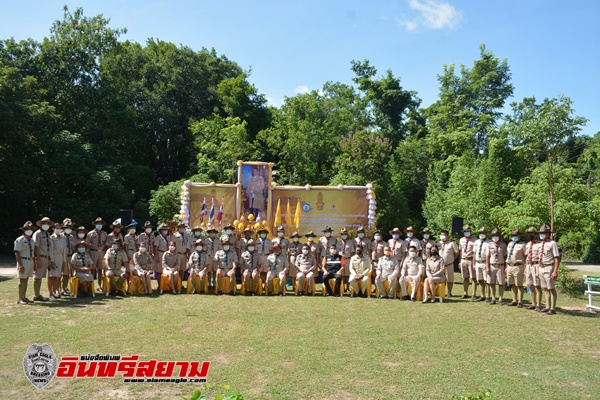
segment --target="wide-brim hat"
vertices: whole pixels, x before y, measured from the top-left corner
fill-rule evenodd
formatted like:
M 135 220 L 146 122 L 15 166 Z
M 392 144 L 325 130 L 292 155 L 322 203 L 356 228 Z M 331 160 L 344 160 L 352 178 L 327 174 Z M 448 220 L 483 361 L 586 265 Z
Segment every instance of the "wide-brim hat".
M 538 232 L 539 233 L 551 233 L 551 227 L 545 224 L 541 226 Z
M 293 232 L 290 236 L 291 238 L 298 237 L 298 238 L 302 236 L 297 232 Z
M 511 232 L 511 236 L 520 236 L 521 233 L 520 233 L 519 229 L 513 229 Z
M 487 234 L 487 232 L 486 228 L 482 226 L 478 231 L 479 234 Z
M 528 234 L 536 234 L 538 233 L 536 228 L 532 226 L 528 228 L 527 231 Z
M 333 230 L 328 226 L 326 226 L 324 230 L 321 232 L 333 232 Z
M 100 224 L 104 226 L 105 224 L 106 226 L 106 222 L 100 217 L 97 217 L 91 224 L 93 225 Z
M 151 222 L 150 221 L 146 221 L 143 226 L 145 228 L 152 228 L 153 226 Z
M 425 227 L 421 233 L 422 234 L 431 234 L 431 232 L 429 228 L 427 227 Z
M 472 232 L 472 228 L 469 226 L 471 225 L 465 224 L 462 231 L 465 232 Z
M 392 234 L 397 234 L 402 235 L 402 231 L 398 228 L 396 226 L 393 230 L 389 231 L 389 234 L 394 235 Z
M 381 230 L 377 230 L 373 232 L 374 236 L 376 234 L 381 234 Z
M 272 248 L 275 249 L 281 249 L 281 245 L 278 243 L 274 243 L 276 244 L 273 244 Z
M 35 230 L 39 229 L 30 221 L 26 221 L 26 222 L 22 227 L 18 228 L 24 231 L 26 230 L 30 230 L 29 229 L 36 231 Z
M 306 235 L 303 236 L 307 237 L 316 237 L 315 233 L 313 231 L 309 231 Z
M 215 226 L 209 225 L 208 226 L 206 232 L 209 233 L 218 233 L 218 230 L 213 227 Z
M 86 249 L 89 249 L 89 244 L 87 242 L 83 241 L 80 241 L 75 244 L 75 248 L 82 246 L 85 246 Z
M 220 239 L 221 245 L 230 245 L 232 244 L 229 239 L 228 236 L 222 236 Z
M 84 226 L 81 226 L 74 230 L 75 232 L 76 233 L 82 231 L 86 233 L 87 235 L 88 231 Z
M 126 229 L 137 228 L 138 223 L 137 225 L 137 223 L 132 223 L 130 224 L 125 227 Z
M 494 228 L 491 232 L 490 236 L 502 236 L 501 232 L 498 228 Z
M 340 234 L 348 234 L 348 231 L 346 227 L 344 227 L 340 230 Z
M 416 232 L 412 226 L 410 226 L 406 228 L 404 232 L 406 233 L 411 232 L 415 233 Z
M 364 233 L 365 231 L 365 230 L 364 226 L 360 226 L 357 230 L 357 232 L 359 232 Z
M 202 239 L 198 239 L 193 243 L 196 245 L 202 245 L 204 244 Z
M 55 223 L 48 217 L 43 217 L 42 219 L 36 222 L 36 224 L 39 228 L 40 227 L 44 224 L 48 224 L 49 226 L 53 226 Z
M 229 229 L 234 230 L 237 228 L 232 224 L 230 223 L 223 228 L 225 230 Z
M 246 244 L 247 248 L 248 246 L 252 246 L 256 244 L 256 242 L 252 239 L 250 239 Z
M 203 231 L 202 227 L 198 226 L 194 226 L 191 230 L 192 232 L 197 231 Z
M 246 233 L 252 233 L 254 232 L 252 228 L 248 227 L 246 227 L 243 232 Z
M 69 218 L 65 218 L 62 223 L 62 226 L 65 228 L 71 228 L 75 227 L 75 223 Z
M 120 218 L 113 221 L 113 222 L 110 226 L 111 229 L 122 229 L 124 227 L 121 223 L 121 222 Z
M 113 242 L 113 244 L 117 244 L 121 246 L 123 245 L 123 241 L 119 238 L 115 239 Z
M 269 234 L 268 233 L 270 232 L 267 229 L 263 228 L 260 229 L 256 232 L 260 234 L 263 233 Z
M 278 232 L 284 232 L 284 227 L 281 225 L 279 225 L 276 230 Z
M 183 222 L 181 222 L 177 224 L 178 229 L 179 228 L 181 227 L 185 228 L 187 227 L 185 223 Z
M 157 230 L 169 230 L 169 226 L 165 223 L 163 222 L 158 226 Z

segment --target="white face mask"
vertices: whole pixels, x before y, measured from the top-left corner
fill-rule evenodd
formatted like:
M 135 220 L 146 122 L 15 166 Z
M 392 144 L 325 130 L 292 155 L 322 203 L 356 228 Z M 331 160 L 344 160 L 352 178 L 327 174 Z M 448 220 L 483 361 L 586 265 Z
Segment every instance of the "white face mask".
M 41 228 L 45 231 L 47 231 L 49 229 L 49 225 L 47 224 L 43 224 Z
M 77 248 L 77 250 L 79 253 L 83 253 L 85 252 L 85 248 L 84 247 L 81 247 Z
M 364 237 L 364 233 L 358 233 L 358 235 L 356 235 L 360 238 L 363 238 Z
M 103 226 L 102 224 L 96 224 L 95 227 L 97 230 L 101 230 Z
M 54 232 L 58 235 L 62 234 L 63 232 L 63 230 L 61 229 L 55 229 Z
M 479 238 L 480 240 L 484 240 L 486 237 L 486 235 L 484 234 L 479 234 Z
M 347 240 L 347 235 L 341 235 L 341 238 L 345 240 L 346 238 Z
M 303 249 L 302 252 L 305 256 L 306 255 L 308 254 L 308 249 Z
M 512 236 L 511 239 L 513 242 L 517 242 L 519 238 L 516 236 Z
M 545 240 L 546 236 L 545 234 L 539 234 L 540 241 L 541 240 Z
M 33 232 L 32 230 L 27 230 L 23 233 L 25 233 L 25 235 L 30 236 L 34 233 Z
M 280 238 L 284 236 L 284 233 L 283 232 L 278 232 L 277 234 L 279 238 L 280 236 Z
M 202 250 L 202 246 L 196 246 L 196 250 L 199 251 L 201 251 Z
M 201 234 L 201 232 L 199 231 L 194 231 L 194 235 L 197 237 L 199 237 Z
M 66 228 L 64 232 L 66 232 L 64 233 L 68 235 L 72 233 L 72 229 L 68 228 L 67 229 Z
M 497 236 L 493 236 L 492 239 L 494 242 L 498 242 L 499 241 L 499 237 Z
M 141 247 L 140 250 L 140 252 L 145 253 L 146 252 L 146 248 L 145 247 Z
M 381 236 L 379 235 L 377 235 L 373 238 L 377 241 L 380 241 L 381 240 Z
M 116 250 L 117 248 L 118 250 L 118 245 L 116 244 L 112 244 L 112 249 Z
M 413 237 L 413 232 L 407 232 L 407 236 L 410 238 Z
M 471 236 L 471 232 L 464 232 L 464 236 L 466 237 L 470 237 Z
M 394 234 L 392 235 L 393 239 L 398 239 L 399 238 L 399 234 Z
M 248 251 L 251 252 L 253 252 L 255 248 L 256 247 L 251 246 L 249 248 L 248 246 Z
M 440 238 L 441 241 L 445 241 L 447 238 L 447 236 L 443 235 L 441 235 Z
M 299 238 L 298 237 L 294 237 L 293 240 L 293 242 L 298 242 L 299 240 Z
M 129 230 L 130 234 L 135 234 L 136 233 L 136 229 L 131 229 Z
M 308 237 L 308 241 L 311 242 L 315 239 L 311 236 L 312 237 Z
M 267 235 L 263 233 L 262 234 L 261 232 L 260 237 L 264 239 L 264 237 L 265 239 Z
M 231 229 L 227 229 L 226 232 L 227 235 L 231 235 L 232 234 L 232 230 Z
M 330 237 L 331 235 L 331 233 L 329 232 L 325 232 L 325 237 Z
M 415 257 L 416 253 L 414 252 L 409 252 L 409 256 L 411 257 Z
M 428 234 L 424 234 L 423 237 L 425 239 L 429 239 L 430 235 Z
M 79 233 L 77 234 L 78 238 L 83 239 L 85 236 L 85 234 L 83 233 Z
M 146 228 L 145 231 L 147 233 L 151 233 L 152 232 L 152 228 Z
M 333 255 L 337 254 L 337 250 L 335 249 L 330 249 L 330 254 Z
M 226 246 L 223 246 L 224 251 L 228 251 L 230 247 L 229 245 L 224 245 Z

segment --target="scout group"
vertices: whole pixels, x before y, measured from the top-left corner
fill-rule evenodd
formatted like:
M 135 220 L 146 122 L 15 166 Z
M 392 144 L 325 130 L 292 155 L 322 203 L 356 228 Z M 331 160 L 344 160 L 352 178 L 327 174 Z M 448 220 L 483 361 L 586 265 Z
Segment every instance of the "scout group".
M 270 240 L 266 229 L 235 231 L 234 225 L 226 226 L 222 232 L 209 225 L 205 231 L 199 225 L 189 231 L 181 223 L 173 234 L 164 222 L 156 230 L 148 220 L 139 233 L 135 224 L 123 227 L 118 220 L 110 225 L 111 233 L 107 234 L 104 229 L 106 222 L 99 218 L 92 222 L 93 229 L 89 231 L 83 226 L 77 227 L 68 217 L 60 225 L 46 216 L 34 224 L 28 221 L 20 229 L 24 232 L 14 243 L 19 279 L 19 304 L 34 303 L 26 297 L 28 278 L 34 277 L 34 301 L 49 301 L 41 293 L 42 278 L 46 278 L 51 299 L 71 295 L 67 286 L 71 277 L 78 278 L 80 295 L 93 294 L 94 274 L 99 285 L 96 290 L 124 296 L 134 275 L 140 278 L 146 295 L 153 294 L 151 278 L 155 277 L 159 283 L 158 291 L 169 290 L 174 294 L 180 293 L 184 275 L 190 278 L 188 292 L 222 294 L 225 288 L 233 296 L 237 292 L 236 269 L 240 268 L 244 294 L 253 295 L 265 292 L 285 296 L 287 278 L 291 278 L 296 295 L 314 295 L 315 279 L 322 270 L 325 296 L 341 296 L 349 291 L 352 297 L 367 297 L 374 282 L 379 298 L 397 298 L 415 301 L 418 289 L 423 303 L 436 302 L 436 285 L 445 284 L 448 297 L 453 297 L 454 261 L 458 258 L 463 284 L 462 299 L 468 299 L 469 285 L 473 287 L 470 300 L 502 305 L 505 279 L 512 289 L 512 301 L 507 305 L 523 308 L 524 283 L 531 289 L 531 304 L 525 308 L 552 315 L 556 313 L 556 293 L 555 286 L 560 260 L 559 250 L 546 224 L 538 230 L 531 226 L 524 235 L 514 229 L 507 245 L 496 227 L 489 234 L 483 226 L 475 239 L 470 225 L 463 226 L 463 235 L 458 244 L 450 240 L 448 231 L 441 231 L 437 242 L 427 227 L 421 233 L 422 239 L 418 239 L 412 226 L 403 231 L 395 227 L 390 233 L 391 238 L 385 241 L 380 231 L 374 231 L 372 239 L 365 237 L 365 229 L 359 227 L 353 240 L 346 228 L 341 229 L 339 239 L 333 236 L 333 230 L 327 226 L 319 239 L 312 231 L 303 236 L 296 232 L 285 239 L 283 226 L 279 226 L 275 238 Z M 546 293 L 545 306 L 542 305 L 542 290 Z M 124 227 L 127 234 L 123 237 L 121 231 Z

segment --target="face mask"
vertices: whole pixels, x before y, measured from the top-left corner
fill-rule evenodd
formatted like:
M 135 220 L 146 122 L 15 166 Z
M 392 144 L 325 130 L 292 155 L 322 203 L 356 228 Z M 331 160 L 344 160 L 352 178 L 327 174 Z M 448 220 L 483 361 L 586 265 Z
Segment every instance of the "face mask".
M 55 229 L 54 233 L 55 232 L 58 236 L 59 235 L 63 233 L 63 230 L 61 229 Z
M 409 256 L 411 257 L 415 257 L 416 253 L 414 252 L 409 252 Z
M 264 237 L 265 239 L 267 235 L 263 233 L 262 234 L 261 232 L 260 237 L 264 239 Z
M 168 230 L 162 230 L 160 231 L 163 236 L 166 236 L 168 232 Z
M 231 235 L 232 234 L 232 230 L 231 229 L 227 229 L 226 232 L 227 235 Z
M 540 240 L 545 240 L 546 236 L 545 234 L 540 234 L 539 236 Z
M 178 231 L 181 235 L 182 234 L 185 232 L 185 229 L 178 229 Z
M 346 238 L 347 240 L 347 235 L 341 235 L 341 238 L 345 240 Z
M 312 237 L 308 237 L 308 241 L 311 242 L 315 239 L 311 236 Z
M 519 238 L 516 236 L 512 236 L 511 239 L 513 242 L 517 242 Z
M 70 234 L 72 233 L 72 229 L 67 228 L 66 230 L 65 228 L 65 234 L 69 235 Z
M 82 239 L 86 236 L 85 235 L 84 233 L 78 233 L 78 238 Z
M 529 235 L 529 240 L 531 241 L 535 240 L 535 236 L 531 235 Z
M 423 237 L 425 239 L 429 239 L 430 235 L 428 234 L 424 234 Z
M 439 254 L 438 251 L 432 251 L 431 254 L 433 256 L 437 256 Z
M 145 253 L 146 252 L 146 248 L 145 247 L 141 247 L 140 250 L 140 252 Z
M 230 247 L 229 245 L 224 245 L 226 246 L 223 246 L 224 251 L 228 251 Z
M 413 237 L 413 232 L 407 232 L 407 236 L 409 237 Z
M 330 237 L 331 235 L 331 233 L 330 232 L 326 232 L 325 235 L 325 237 Z
M 118 250 L 118 245 L 116 244 L 112 244 L 112 249 L 116 250 L 117 248 Z
M 363 251 L 361 250 L 357 250 L 356 253 L 358 255 L 362 255 Z
M 42 227 L 43 230 L 46 231 L 49 229 L 49 225 L 45 224 L 43 224 Z
M 380 241 L 381 240 L 381 236 L 379 235 L 377 235 L 373 238 L 377 241 Z
M 498 242 L 499 241 L 499 237 L 495 236 L 493 236 L 492 239 L 494 242 Z
M 330 254 L 333 255 L 337 254 L 337 250 L 333 249 L 330 249 Z
M 391 236 L 395 239 L 398 239 L 399 238 L 399 234 L 394 234 Z
M 30 236 L 34 233 L 33 232 L 32 230 L 26 230 L 25 233 L 25 235 Z
M 440 238 L 441 241 L 445 241 L 447 238 L 447 236 L 443 235 L 441 235 Z
M 299 240 L 299 238 L 298 237 L 294 237 L 293 240 L 293 242 L 298 242 Z
M 202 246 L 196 246 L 196 250 L 199 251 L 201 251 L 202 250 Z
M 256 247 L 251 246 L 249 248 L 248 246 L 248 251 L 251 252 L 253 252 L 255 248 Z
M 247 240 L 251 239 L 251 235 L 250 233 L 246 233 L 245 235 L 245 239 Z
M 283 232 L 278 232 L 277 234 L 279 238 L 280 236 L 280 238 L 284 236 L 284 233 Z
M 176 247 L 174 246 L 169 246 L 169 250 L 172 252 L 174 252 L 176 249 Z
M 95 227 L 97 230 L 101 230 L 103 226 L 102 224 L 96 224 Z
M 364 237 L 364 233 L 358 233 L 358 235 L 356 235 L 360 238 L 363 238 Z
M 85 252 L 85 248 L 84 247 L 80 247 L 76 250 L 80 253 L 84 253 Z
M 484 240 L 486 237 L 486 235 L 484 234 L 479 234 L 479 238 L 480 240 Z
M 129 230 L 130 234 L 135 234 L 136 233 L 136 229 L 131 229 Z
M 195 237 L 199 237 L 201 234 L 201 232 L 199 231 L 194 231 L 194 235 Z
M 147 233 L 151 233 L 152 232 L 152 228 L 146 228 L 145 231 Z
M 308 249 L 303 249 L 302 252 L 305 256 L 306 255 L 308 254 Z
M 464 232 L 464 236 L 466 237 L 470 237 L 471 235 L 471 233 L 469 232 Z

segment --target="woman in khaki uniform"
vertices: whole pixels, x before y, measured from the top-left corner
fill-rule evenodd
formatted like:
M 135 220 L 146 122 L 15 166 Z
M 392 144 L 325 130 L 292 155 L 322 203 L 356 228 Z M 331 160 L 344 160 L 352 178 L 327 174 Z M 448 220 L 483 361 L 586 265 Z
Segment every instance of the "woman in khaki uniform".
M 62 225 L 64 229 L 64 235 L 66 242 L 66 246 L 67 254 L 66 261 L 63 266 L 62 273 L 62 290 L 61 295 L 65 296 L 70 295 L 69 286 L 69 281 L 71 274 L 71 268 L 70 261 L 72 256 L 76 251 L 75 244 L 76 246 L 77 241 L 74 235 L 75 224 L 71 220 L 70 218 L 64 218 Z
M 443 283 L 446 281 L 446 269 L 444 260 L 439 255 L 439 250 L 435 247 L 431 249 L 431 254 L 426 263 L 426 273 L 427 277 L 424 282 L 423 303 L 427 302 L 429 291 L 431 294 L 431 303 L 435 303 L 435 285 Z M 440 302 L 442 302 L 442 298 L 440 296 Z
M 48 282 L 50 289 L 50 297 L 57 299 L 60 298 L 60 278 L 67 259 L 66 243 L 66 239 L 64 236 L 62 227 L 59 223 L 55 223 L 53 229 L 53 233 L 50 237 L 50 263 L 48 273 Z
M 148 251 L 148 246 L 146 242 L 142 242 L 139 247 L 139 251 L 133 254 L 134 269 L 133 273 L 141 279 L 146 295 L 150 296 L 152 293 L 151 278 L 153 274 L 154 261 L 152 255 Z
M 174 294 L 178 294 L 177 287 L 178 280 L 179 274 L 179 255 L 176 251 L 177 246 L 175 242 L 171 241 L 168 244 L 168 251 L 163 254 L 162 259 L 162 274 L 169 276 L 172 292 Z M 159 283 L 160 286 L 160 280 Z M 162 289 L 161 292 L 162 295 Z
M 71 258 L 71 267 L 75 273 L 75 277 L 79 280 L 79 286 L 78 295 L 84 295 L 93 294 L 91 290 L 91 284 L 94 280 L 93 275 L 93 271 L 95 270 L 94 261 L 88 252 L 89 246 L 86 241 L 81 241 L 76 244 L 76 251 Z
M 242 279 L 244 280 L 246 288 L 246 296 L 253 296 L 255 291 L 255 286 L 260 275 L 258 264 L 259 257 L 256 251 L 256 242 L 251 238 L 246 244 L 246 249 L 242 253 L 240 257 L 240 265 L 242 269 Z
M 190 256 L 188 261 L 188 265 L 190 272 L 191 281 L 194 288 L 192 293 L 197 293 L 199 294 L 204 292 L 205 282 L 208 276 L 208 268 L 211 264 L 211 260 L 204 248 L 202 239 L 197 239 L 194 243 L 194 250 Z M 198 288 L 196 282 L 196 277 L 199 277 L 200 285 Z

